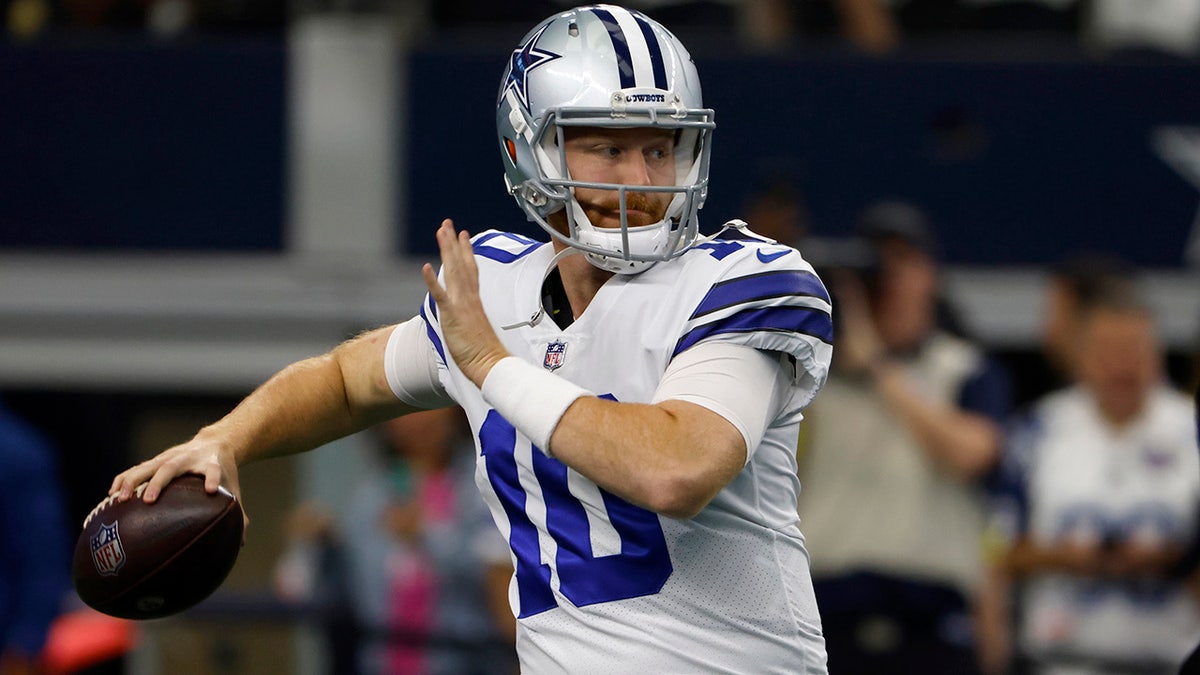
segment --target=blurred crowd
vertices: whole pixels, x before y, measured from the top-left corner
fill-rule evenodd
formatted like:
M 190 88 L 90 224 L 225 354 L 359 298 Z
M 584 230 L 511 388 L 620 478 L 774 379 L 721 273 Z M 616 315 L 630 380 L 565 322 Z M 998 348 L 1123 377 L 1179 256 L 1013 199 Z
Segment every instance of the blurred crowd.
M 367 674 L 408 675 L 515 675 L 515 619 L 508 606 L 509 581 L 513 574 L 507 544 L 494 526 L 474 482 L 474 446 L 459 408 L 449 408 L 410 415 L 383 424 L 376 429 L 378 452 L 370 472 L 364 476 L 341 520 L 331 516 L 333 505 L 303 503 L 288 517 L 288 545 L 275 570 L 276 593 L 290 604 L 319 611 L 331 659 L 329 672 L 341 675 Z
M 1078 252 L 1045 272 L 1039 367 L 1014 370 L 995 355 L 960 321 L 940 279 L 940 246 L 934 225 L 919 206 L 901 201 L 878 202 L 861 212 L 854 235 L 836 241 L 808 236 L 803 198 L 787 185 L 775 185 L 753 199 L 746 209 L 762 234 L 797 245 L 820 269 L 834 299 L 837 326 L 833 373 L 806 415 L 798 451 L 801 526 L 810 550 L 832 673 L 1174 673 L 1200 639 L 1200 424 L 1190 392 L 1200 386 L 1200 348 L 1188 375 L 1171 381 L 1164 369 L 1166 350 L 1136 268 L 1114 255 Z
M 51 35 L 102 35 L 108 33 L 142 33 L 162 37 L 172 37 L 194 32 L 219 35 L 226 34 L 281 33 L 286 23 L 287 3 L 282 0 L 0 0 L 0 18 L 10 39 L 21 41 Z
M 927 39 L 976 40 L 986 34 L 1022 39 L 1008 43 L 1019 49 L 1045 39 L 1074 43 L 1100 55 L 1115 52 L 1195 57 L 1200 50 L 1200 0 L 874 0 L 634 0 L 624 4 L 643 10 L 685 34 L 698 32 L 697 45 L 730 44 L 753 51 L 772 51 L 811 44 L 845 43 L 865 53 L 882 54 Z M 575 3 L 557 0 L 504 3 L 479 0 L 111 0 L 0 0 L 0 17 L 10 37 L 20 40 L 63 31 L 144 31 L 163 38 L 195 33 L 282 32 L 289 17 L 311 12 L 367 13 L 389 15 L 399 23 L 415 24 L 433 31 L 530 23 Z

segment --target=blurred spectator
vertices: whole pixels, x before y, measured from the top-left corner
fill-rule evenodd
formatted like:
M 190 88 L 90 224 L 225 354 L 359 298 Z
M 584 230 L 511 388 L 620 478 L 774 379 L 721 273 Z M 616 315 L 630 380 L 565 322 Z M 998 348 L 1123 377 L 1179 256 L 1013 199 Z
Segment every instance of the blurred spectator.
M 1089 303 L 1080 316 L 1074 344 L 1078 353 L 1073 373 L 1079 383 L 1041 398 L 1015 425 L 1004 469 L 998 519 L 1012 543 L 1001 557 L 997 584 L 1017 583 L 1015 651 L 1034 673 L 1175 673 L 1188 650 L 1200 639 L 1200 613 L 1193 561 L 1200 494 L 1200 466 L 1195 411 L 1187 397 L 1169 388 L 1162 373 L 1163 351 L 1151 312 L 1132 291 L 1111 289 Z M 1185 576 L 1194 577 L 1190 593 L 1185 583 Z
M 1088 45 L 1104 52 L 1151 52 L 1188 57 L 1200 56 L 1200 0 L 1142 0 L 1138 3 L 1127 0 L 1091 0 L 1085 17 L 1084 35 Z
M 389 624 L 404 631 L 429 633 L 452 644 L 434 645 L 423 654 L 399 644 L 388 651 L 389 673 L 433 673 L 462 674 L 515 672 L 515 620 L 507 601 L 512 568 L 507 544 L 495 529 L 475 485 L 474 445 L 464 435 L 465 420 L 456 407 L 401 417 L 380 426 L 387 446 L 401 459 L 391 469 L 392 496 L 383 514 L 383 525 L 401 545 L 390 561 Z
M 288 544 L 283 555 L 276 565 L 274 584 L 276 593 L 283 601 L 309 609 L 311 621 L 324 637 L 327 661 L 327 672 L 331 675 L 357 675 L 363 671 L 359 664 L 359 644 L 362 638 L 361 626 L 351 601 L 350 580 L 345 551 L 331 515 L 319 504 L 307 501 L 291 511 L 284 524 L 285 538 Z
M 1040 394 L 1075 381 L 1073 373 L 1077 356 L 1077 338 L 1080 315 L 1097 300 L 1113 293 L 1133 292 L 1136 281 L 1133 267 L 1118 257 L 1099 253 L 1082 253 L 1066 258 L 1051 270 L 1044 298 L 1041 344 L 1043 355 L 1049 366 L 1047 374 L 1054 379 Z
M 806 202 L 795 181 L 788 172 L 782 171 L 767 176 L 759 187 L 748 199 L 743 210 L 751 230 L 755 233 L 785 244 L 798 247 L 804 252 L 801 242 L 808 236 L 810 229 L 810 217 Z
M 1198 335 L 1192 365 L 1190 387 L 1193 392 L 1193 401 L 1196 425 L 1197 442 L 1200 446 L 1200 335 Z M 1186 675 L 1194 673 L 1200 673 L 1200 641 L 1198 641 L 1181 667 L 1180 673 Z M 1198 532 L 1189 551 L 1191 560 L 1185 560 L 1183 566 L 1186 570 L 1190 565 L 1200 565 L 1200 532 Z M 1192 591 L 1200 597 L 1200 575 L 1192 574 Z M 1197 528 L 1200 529 L 1200 522 L 1198 522 Z
M 46 643 L 50 626 L 59 614 L 69 588 L 70 542 L 66 529 L 63 496 L 58 482 L 56 453 L 41 434 L 0 405 L 0 541 L 5 542 L 0 548 L 0 675 L 15 675 L 39 672 L 38 659 Z
M 801 526 L 812 551 L 814 580 L 826 638 L 831 673 L 969 673 L 977 671 L 971 615 L 975 594 L 982 581 L 980 550 L 985 507 L 978 480 L 993 467 L 1001 447 L 1000 419 L 1008 413 L 1009 397 L 1007 378 L 976 345 L 939 328 L 937 246 L 925 214 L 911 205 L 887 202 L 865 212 L 860 229 L 876 251 L 877 261 L 870 269 L 828 271 L 838 325 L 833 374 L 807 415 L 807 440 L 800 459 L 802 490 L 799 506 Z
M 0 0 L 0 19 L 3 23 L 7 36 L 17 40 L 27 40 L 37 37 L 54 19 L 53 13 L 54 9 L 49 0 Z
M 287 595 L 314 597 L 303 588 L 324 578 L 327 585 L 344 583 L 364 641 L 359 652 L 360 672 L 394 675 L 423 674 L 471 675 L 515 673 L 515 621 L 508 604 L 508 587 L 513 572 L 507 545 L 497 532 L 474 484 L 474 447 L 464 435 L 462 417 L 457 407 L 409 415 L 378 426 L 384 456 L 380 467 L 358 488 L 334 540 L 331 530 L 309 515 L 299 519 L 318 526 L 301 532 L 277 572 L 278 587 Z M 313 569 L 321 558 L 337 566 L 341 581 Z M 337 541 L 342 557 L 331 557 L 312 542 Z

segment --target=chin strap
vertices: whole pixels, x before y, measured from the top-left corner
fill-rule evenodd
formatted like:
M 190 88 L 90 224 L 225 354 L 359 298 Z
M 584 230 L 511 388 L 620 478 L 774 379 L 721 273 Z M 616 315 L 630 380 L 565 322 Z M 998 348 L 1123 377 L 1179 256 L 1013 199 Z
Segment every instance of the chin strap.
M 699 238 L 693 245 L 693 247 L 705 244 L 719 238 L 726 232 L 731 229 L 737 231 L 743 235 L 769 244 L 778 244 L 776 240 L 764 236 L 756 233 L 749 229 L 749 225 L 744 221 L 740 219 L 732 219 L 723 224 L 722 228 L 714 234 Z
M 539 298 L 537 302 L 537 307 L 528 320 L 517 322 L 512 324 L 501 326 L 501 330 L 510 330 L 526 326 L 533 327 L 537 325 L 545 314 L 540 298 L 541 288 L 544 284 L 546 280 L 561 260 L 571 255 L 583 253 L 582 251 L 568 246 L 554 255 L 549 262 L 543 274 L 542 282 L 539 286 Z

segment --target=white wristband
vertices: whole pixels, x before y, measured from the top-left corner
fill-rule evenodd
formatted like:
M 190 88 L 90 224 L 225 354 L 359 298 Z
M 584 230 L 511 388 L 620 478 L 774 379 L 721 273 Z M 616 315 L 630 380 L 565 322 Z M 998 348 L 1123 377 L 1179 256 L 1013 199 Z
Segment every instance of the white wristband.
M 588 391 L 568 381 L 519 358 L 510 356 L 504 358 L 494 365 L 485 379 L 481 391 L 483 399 L 546 454 L 551 455 L 549 444 L 551 435 L 565 411 L 578 398 L 591 395 Z

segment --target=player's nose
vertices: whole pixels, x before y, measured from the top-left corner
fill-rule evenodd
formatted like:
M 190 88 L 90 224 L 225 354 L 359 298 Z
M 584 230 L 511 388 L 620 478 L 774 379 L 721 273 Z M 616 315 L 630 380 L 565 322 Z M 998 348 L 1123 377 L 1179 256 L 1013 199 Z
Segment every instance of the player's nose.
M 640 152 L 630 152 L 625 154 L 622 164 L 622 178 L 621 182 L 626 185 L 652 185 L 651 169 L 650 165 L 645 156 Z

